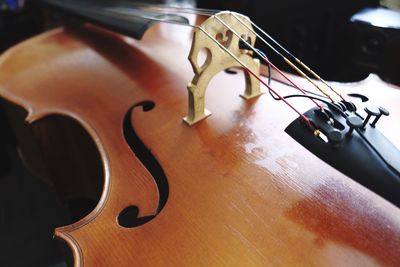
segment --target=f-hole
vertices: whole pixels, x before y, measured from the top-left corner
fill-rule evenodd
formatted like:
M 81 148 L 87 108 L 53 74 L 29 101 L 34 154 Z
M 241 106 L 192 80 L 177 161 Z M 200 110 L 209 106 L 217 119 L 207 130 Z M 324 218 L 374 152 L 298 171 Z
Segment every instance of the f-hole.
M 123 131 L 125 139 L 130 148 L 136 156 L 143 164 L 153 177 L 157 185 L 159 194 L 159 200 L 157 212 L 156 214 L 152 216 L 138 217 L 139 209 L 136 205 L 131 205 L 123 209 L 119 214 L 117 218 L 118 224 L 123 227 L 128 228 L 136 227 L 145 224 L 157 216 L 165 205 L 167 201 L 169 193 L 169 187 L 167 178 L 160 164 L 151 152 L 145 145 L 135 131 L 131 121 L 133 110 L 137 108 L 141 108 L 143 112 L 148 112 L 155 108 L 155 103 L 151 101 L 142 101 L 132 106 L 125 115 L 123 123 Z

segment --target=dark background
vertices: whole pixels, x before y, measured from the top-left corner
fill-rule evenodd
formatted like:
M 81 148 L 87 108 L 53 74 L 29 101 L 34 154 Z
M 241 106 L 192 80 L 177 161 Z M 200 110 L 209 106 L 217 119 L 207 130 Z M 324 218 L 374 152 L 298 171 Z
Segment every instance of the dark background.
M 379 19 L 384 19 L 390 15 L 377 15 L 377 9 L 380 5 L 378 0 L 338 0 L 334 1 L 302 0 L 261 1 L 257 0 L 244 1 L 236 0 L 219 1 L 201 0 L 199 6 L 221 10 L 233 10 L 248 16 L 269 34 L 291 52 L 304 62 L 326 80 L 330 80 L 346 82 L 363 80 L 371 73 L 376 73 L 385 81 L 395 84 L 400 85 L 400 78 L 398 74 L 400 55 L 400 10 L 395 14 L 398 25 L 387 27 L 376 27 L 372 25 Z M 285 65 L 266 46 L 259 42 L 258 47 L 265 51 L 267 56 L 279 67 L 287 71 L 293 71 Z M 366 8 L 371 8 L 375 13 L 370 15 L 364 20 L 358 19 L 351 21 L 352 16 L 361 12 Z

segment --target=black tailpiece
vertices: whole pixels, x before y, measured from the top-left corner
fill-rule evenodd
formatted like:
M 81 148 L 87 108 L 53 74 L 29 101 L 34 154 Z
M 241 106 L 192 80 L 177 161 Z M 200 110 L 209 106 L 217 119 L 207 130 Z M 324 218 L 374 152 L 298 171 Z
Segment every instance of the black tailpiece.
M 356 113 L 354 104 L 347 102 L 341 102 L 327 105 L 324 112 L 316 108 L 309 110 L 305 114 L 313 123 L 321 133 L 319 137 L 312 132 L 305 125 L 301 118 L 295 119 L 285 130 L 288 134 L 307 149 L 330 165 L 376 193 L 380 195 L 400 208 L 400 151 L 376 128 L 376 124 L 381 117 L 389 115 L 388 111 L 381 107 L 375 107 L 365 108 L 367 115 L 366 119 Z

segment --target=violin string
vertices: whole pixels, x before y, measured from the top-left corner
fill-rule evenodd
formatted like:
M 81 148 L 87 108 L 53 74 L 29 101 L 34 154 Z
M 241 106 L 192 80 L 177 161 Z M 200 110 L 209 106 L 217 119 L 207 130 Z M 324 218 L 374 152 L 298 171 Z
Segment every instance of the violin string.
M 306 95 L 311 95 L 322 98 L 326 99 L 330 99 L 325 96 L 318 93 L 313 92 L 305 89 L 302 89 L 308 94 Z M 287 86 L 292 87 L 294 86 L 282 80 L 275 78 L 271 78 L 275 81 L 282 84 L 286 85 Z
M 221 12 L 221 10 L 211 9 L 197 8 L 188 6 L 170 5 L 172 4 L 165 5 L 167 4 L 152 4 L 140 2 L 133 2 L 119 1 L 119 3 L 121 3 L 125 4 L 129 6 L 133 6 L 137 7 L 142 8 L 142 10 L 150 9 L 155 10 L 166 11 L 170 10 L 173 11 L 177 11 L 180 13 L 192 14 L 210 16 L 214 15 L 217 13 Z
M 262 54 L 253 46 L 241 36 L 231 27 L 228 24 L 218 17 L 218 14 L 216 14 L 215 17 L 217 20 L 229 30 L 243 42 L 245 43 L 248 48 L 249 48 L 259 56 L 268 64 L 273 68 L 283 77 L 291 84 L 302 93 L 306 95 L 306 92 L 296 84 L 288 77 L 278 68 L 271 62 L 269 60 L 266 56 Z M 310 99 L 317 107 L 323 111 L 323 107 L 313 99 L 311 97 Z
M 217 10 L 204 9 L 183 7 L 167 5 L 151 5 L 142 3 L 138 3 L 138 6 L 143 7 L 149 10 L 172 11 L 182 13 L 201 15 L 206 16 L 211 16 L 221 11 Z M 304 94 L 306 94 L 305 90 L 301 88 L 296 84 L 271 62 L 270 62 L 266 56 L 261 54 L 255 47 L 250 45 L 234 31 L 232 31 L 233 29 L 227 25 L 216 16 L 217 19 L 222 23 L 238 37 L 244 42 L 245 42 L 247 46 L 265 61 L 268 65 L 273 67 L 277 72 L 289 82 L 291 86 L 299 90 Z M 312 100 L 317 107 L 323 110 L 323 107 L 314 100 L 315 99 L 310 98 L 311 102 Z
M 152 5 L 140 3 L 138 6 L 142 6 L 149 10 L 172 11 L 180 13 L 193 14 L 207 16 L 211 16 L 221 11 L 218 10 L 214 10 L 194 8 L 181 7 L 164 5 Z M 250 48 L 265 61 L 268 65 L 273 67 L 277 72 L 289 82 L 289 84 L 285 84 L 291 86 L 299 90 L 304 94 L 309 93 L 322 97 L 327 97 L 322 95 L 321 95 L 302 89 L 291 80 L 278 68 L 271 62 L 268 59 L 265 55 L 260 55 L 260 52 L 253 46 Z M 317 103 L 312 99 L 311 100 L 323 111 L 323 107 Z
M 142 3 L 130 3 L 131 6 L 136 6 L 142 8 L 142 10 L 156 10 L 164 12 L 171 11 L 181 13 L 201 15 L 206 16 L 212 16 L 221 11 L 217 10 L 203 9 L 178 6 L 164 5 L 158 5 Z M 252 45 L 251 49 L 255 52 L 270 66 L 271 66 L 283 77 L 295 88 L 299 90 L 304 94 L 306 90 L 302 89 L 291 80 L 278 68 L 268 60 L 266 56 L 261 55 Z M 311 99 L 322 111 L 323 107 L 317 103 L 312 99 Z M 239 38 L 241 37 L 237 35 Z
M 321 82 L 326 86 L 329 88 L 344 101 L 346 101 L 346 100 L 342 94 L 341 92 L 334 88 L 317 74 L 311 69 L 296 57 L 294 57 L 297 62 L 310 73 L 317 79 Z
M 221 11 L 216 10 L 182 7 L 177 6 L 159 5 L 152 5 L 140 3 L 139 6 L 143 6 L 150 9 L 154 9 L 158 10 L 165 11 L 169 10 L 182 13 L 195 14 L 199 15 L 210 16 L 214 15 Z M 323 90 L 316 84 L 310 79 L 307 79 L 309 77 L 296 66 L 286 58 L 268 43 L 264 39 L 263 42 L 268 44 L 277 54 L 282 56 L 286 63 L 288 64 L 294 69 L 302 76 L 304 77 L 318 89 L 320 92 L 325 93 L 324 95 L 333 101 L 334 101 L 332 97 L 327 92 Z M 342 101 L 345 98 L 336 90 L 319 76 L 315 72 L 294 56 L 285 49 L 286 54 L 287 53 L 302 66 L 315 77 L 319 80 L 326 86 L 328 87 L 334 92 L 341 97 Z M 278 71 L 280 75 L 281 75 L 287 80 L 296 88 L 301 91 L 301 89 L 286 77 L 286 75 L 274 66 L 273 68 Z M 281 45 L 274 40 L 271 36 L 267 35 L 271 40 L 273 40 L 276 45 L 282 49 L 284 49 Z M 274 65 L 270 61 L 268 64 Z M 252 21 L 251 24 L 255 25 Z M 236 19 L 240 19 L 237 16 Z
M 299 64 L 301 66 L 305 69 L 313 76 L 322 83 L 326 86 L 344 101 L 346 101 L 342 94 L 339 91 L 335 89 L 315 72 L 298 58 L 295 56 L 284 47 L 280 44 L 268 34 L 260 27 L 254 23 L 252 21 L 252 25 L 255 27 L 266 36 L 283 51 Z
M 234 18 L 237 20 L 249 30 L 253 33 L 274 52 L 278 55 L 292 68 L 301 76 L 303 77 L 309 82 L 323 94 L 327 97 L 333 102 L 334 102 L 334 100 L 330 94 L 313 81 L 302 71 L 294 64 L 281 53 L 273 46 L 267 41 L 264 38 L 248 25 L 241 20 L 234 12 L 231 12 Z M 250 23 L 259 29 L 259 27 L 254 23 L 250 20 Z M 270 36 L 263 31 L 261 32 L 267 36 Z M 271 36 L 270 38 L 273 40 Z
M 346 101 L 342 94 L 337 90 L 335 89 L 328 83 L 317 74 L 309 67 L 280 44 L 273 38 L 260 27 L 253 22 L 251 21 L 252 26 L 253 26 L 262 33 L 272 42 L 290 57 L 294 60 L 304 68 L 313 76 L 322 83 L 326 86 L 344 101 Z M 287 58 L 286 61 L 290 61 Z M 292 64 L 294 63 L 289 62 Z
M 150 7 L 142 10 L 144 10 L 144 11 L 148 10 L 152 10 L 167 11 L 172 11 L 177 13 L 190 14 L 200 15 L 209 17 L 214 15 L 218 13 L 210 13 L 201 11 L 197 11 L 190 9 L 184 8 L 170 7 L 162 8 L 154 7 Z
M 217 40 L 213 36 L 200 26 L 195 24 L 185 23 L 179 21 L 161 18 L 149 16 L 144 15 L 133 12 L 131 9 L 127 10 L 119 8 L 118 9 L 114 8 L 105 8 L 108 12 L 112 12 L 118 14 L 118 15 L 133 16 L 139 17 L 145 19 L 161 22 L 172 24 L 188 26 L 199 30 L 205 34 L 210 40 L 216 44 L 226 53 L 242 66 L 244 70 L 254 77 L 272 92 L 281 100 L 300 116 L 307 124 L 313 131 L 315 128 L 309 119 L 303 114 L 299 111 L 284 98 L 278 93 L 260 77 L 255 73 L 243 62 L 228 49 Z
M 197 8 L 184 6 L 179 6 L 158 4 L 154 4 L 142 3 L 138 2 L 136 3 L 129 3 L 129 6 L 133 6 L 140 7 L 144 10 L 151 10 L 168 11 L 168 10 L 180 13 L 194 14 L 206 16 L 211 16 L 221 11 L 220 10 L 210 9 Z M 291 57 L 302 66 L 310 73 L 325 85 L 331 89 L 335 93 L 343 100 L 345 100 L 343 96 L 336 90 L 319 76 L 312 70 L 282 46 L 277 42 L 257 25 L 251 21 L 249 22 L 256 27 L 269 39 L 282 50 Z M 333 98 L 325 91 L 312 81 L 309 77 L 290 61 L 269 44 L 265 39 L 261 40 L 268 45 L 279 55 L 283 58 L 285 62 L 291 66 L 297 73 L 305 78 L 312 84 L 321 92 L 333 102 Z M 296 88 L 301 90 L 298 86 L 294 85 L 277 67 L 272 67 L 276 70 Z M 242 20 L 235 15 L 235 18 L 242 22 Z M 127 3 L 126 1 L 121 3 Z M 259 39 L 261 37 L 258 35 Z M 253 29 L 250 30 L 254 31 Z
M 215 43 L 222 49 L 227 53 L 244 68 L 244 70 L 251 74 L 254 77 L 265 86 L 269 89 L 268 90 L 272 92 L 281 100 L 297 113 L 310 127 L 310 128 L 314 130 L 314 126 L 312 125 L 310 120 L 293 106 L 284 98 L 279 94 L 269 85 L 264 81 L 248 67 L 238 58 L 228 49 L 215 39 L 205 30 L 200 26 L 195 27 L 205 34 Z
M 167 11 L 172 11 L 185 14 L 193 14 L 205 16 L 209 17 L 221 11 L 217 10 L 211 10 L 207 9 L 191 8 L 181 7 L 162 5 L 152 5 L 140 3 L 138 6 L 142 6 L 146 7 L 142 10 L 159 10 L 164 12 Z M 320 97 L 327 97 L 322 95 L 300 88 L 292 81 L 264 55 L 260 55 L 259 50 L 253 46 L 250 48 L 259 55 L 267 64 L 268 68 L 272 67 L 282 76 L 290 83 L 285 83 L 281 81 L 280 82 L 288 86 L 290 86 L 299 90 L 303 93 L 313 94 Z M 322 111 L 323 107 L 317 103 L 316 103 Z
M 290 57 L 296 62 L 304 68 L 313 76 L 322 83 L 326 86 L 344 101 L 346 101 L 342 94 L 337 90 L 335 89 L 328 83 L 317 74 L 309 67 L 299 59 L 291 53 L 273 38 L 260 27 L 252 21 L 250 21 L 253 27 L 254 27 L 258 30 L 273 43 L 286 54 Z M 285 61 L 292 67 L 295 65 L 292 62 L 282 55 L 283 56 Z M 299 70 L 296 66 L 295 70 L 300 74 Z M 234 15 L 236 19 L 240 20 L 240 18 Z M 265 43 L 267 42 L 263 40 L 261 40 Z

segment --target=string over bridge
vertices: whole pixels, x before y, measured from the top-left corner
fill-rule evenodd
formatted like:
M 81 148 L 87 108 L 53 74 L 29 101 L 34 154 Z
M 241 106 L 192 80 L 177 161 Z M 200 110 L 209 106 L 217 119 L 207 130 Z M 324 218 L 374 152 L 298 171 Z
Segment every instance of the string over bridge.
M 192 66 L 195 75 L 187 87 L 189 96 L 188 115 L 183 119 L 187 124 L 192 125 L 212 114 L 205 107 L 205 95 L 207 87 L 211 79 L 221 71 L 235 67 L 243 67 L 240 62 L 244 63 L 248 69 L 258 76 L 260 71 L 260 63 L 258 59 L 253 58 L 253 51 L 247 49 L 243 49 L 239 46 L 240 38 L 234 34 L 218 21 L 216 20 L 215 16 L 227 23 L 236 32 L 252 46 L 255 45 L 256 35 L 246 27 L 231 16 L 230 12 L 224 11 L 208 18 L 200 27 L 194 30 L 192 46 L 188 58 Z M 260 81 L 245 70 L 245 88 L 244 93 L 240 95 L 247 100 L 258 96 L 262 94 L 260 90 Z M 212 36 L 231 53 L 236 57 L 236 59 L 229 54 L 208 36 L 204 33 L 206 32 Z M 202 51 L 206 51 L 206 59 L 202 64 L 198 61 L 199 55 Z M 251 23 L 247 17 L 240 15 L 242 20 L 248 27 L 252 27 Z

